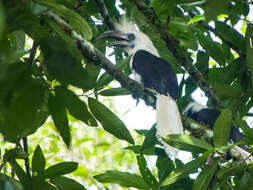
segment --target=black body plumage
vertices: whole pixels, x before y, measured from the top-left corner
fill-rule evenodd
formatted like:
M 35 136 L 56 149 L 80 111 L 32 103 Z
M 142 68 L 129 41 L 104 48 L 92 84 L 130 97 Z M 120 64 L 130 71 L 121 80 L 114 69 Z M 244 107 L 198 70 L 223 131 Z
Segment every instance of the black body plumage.
M 159 94 L 165 95 L 169 95 L 173 98 L 176 99 L 178 95 L 178 83 L 176 75 L 169 62 L 164 59 L 161 58 L 154 55 L 147 51 L 143 50 L 138 50 L 133 56 L 132 65 L 132 69 L 139 75 L 140 75 L 142 82 L 145 88 L 148 88 L 156 90 Z
M 216 120 L 220 114 L 220 111 L 216 110 L 217 109 L 208 108 L 204 108 L 198 111 L 194 111 L 194 108 L 188 108 L 190 109 L 186 111 L 186 115 L 196 121 L 200 123 L 202 123 L 208 126 L 213 130 L 214 124 Z M 240 133 L 239 129 L 232 125 L 231 128 L 230 139 L 234 141 L 232 142 L 244 141 L 245 139 L 245 137 Z

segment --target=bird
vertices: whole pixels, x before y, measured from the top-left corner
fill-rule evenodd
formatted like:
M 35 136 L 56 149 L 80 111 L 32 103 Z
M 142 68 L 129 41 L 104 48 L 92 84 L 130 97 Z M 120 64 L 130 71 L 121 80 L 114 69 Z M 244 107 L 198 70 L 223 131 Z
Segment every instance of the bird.
M 108 31 L 104 33 L 97 37 L 97 40 L 104 38 L 110 38 L 115 40 L 104 44 L 108 46 L 122 47 L 131 58 L 130 62 L 130 66 L 134 75 L 135 80 L 141 84 L 146 88 L 155 91 L 157 96 L 156 105 L 156 113 L 157 133 L 158 137 L 162 137 L 171 134 L 183 134 L 184 132 L 179 111 L 177 105 L 176 100 L 178 96 L 178 83 L 177 76 L 170 63 L 166 60 L 160 57 L 159 53 L 149 36 L 139 30 L 135 24 L 124 17 L 120 22 L 115 25 L 115 30 Z M 167 152 L 174 151 L 166 145 L 163 146 L 167 146 Z M 171 155 L 173 153 L 167 153 Z
M 193 101 L 188 104 L 183 112 L 183 114 L 184 114 L 197 122 L 202 123 L 205 125 L 206 125 L 211 129 L 213 129 L 215 121 L 217 119 L 221 112 L 220 111 L 213 108 L 208 108 L 207 106 L 203 106 L 203 105 L 197 102 Z M 235 142 L 244 141 L 246 140 L 244 136 L 239 130 L 238 128 L 237 128 L 233 125 L 231 125 L 230 138 L 231 141 L 235 143 Z
M 186 107 L 183 112 L 183 114 L 187 116 L 197 122 L 202 123 L 207 126 L 211 129 L 213 129 L 216 120 L 219 116 L 221 112 L 220 111 L 213 108 L 209 108 L 195 101 L 191 101 Z M 253 161 L 253 158 L 249 152 L 248 146 L 240 145 L 238 146 L 233 146 L 230 151 L 231 153 L 232 151 L 234 156 L 235 155 L 246 161 L 247 163 Z M 233 125 L 231 125 L 230 140 L 230 142 L 235 143 L 241 141 L 245 141 L 246 139 L 244 135 L 240 132 L 240 130 Z

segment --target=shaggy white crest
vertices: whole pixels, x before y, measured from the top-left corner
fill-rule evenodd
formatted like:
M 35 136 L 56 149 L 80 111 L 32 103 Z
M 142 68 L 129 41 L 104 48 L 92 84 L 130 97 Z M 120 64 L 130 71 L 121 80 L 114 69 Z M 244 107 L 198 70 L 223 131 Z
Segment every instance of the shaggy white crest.
M 125 16 L 124 16 L 119 23 L 116 24 L 116 29 L 122 32 L 123 33 L 131 33 L 135 35 L 135 39 L 133 42 L 134 47 L 132 48 L 128 48 L 127 51 L 129 54 L 129 55 L 133 54 L 140 49 L 145 50 L 157 56 L 159 56 L 159 54 L 149 37 L 138 29 L 137 25 L 128 20 Z
M 185 109 L 183 112 L 184 115 L 189 109 L 192 109 L 192 112 L 196 113 L 197 112 L 203 109 L 207 108 L 207 106 L 205 106 L 199 103 L 195 102 L 191 102 Z

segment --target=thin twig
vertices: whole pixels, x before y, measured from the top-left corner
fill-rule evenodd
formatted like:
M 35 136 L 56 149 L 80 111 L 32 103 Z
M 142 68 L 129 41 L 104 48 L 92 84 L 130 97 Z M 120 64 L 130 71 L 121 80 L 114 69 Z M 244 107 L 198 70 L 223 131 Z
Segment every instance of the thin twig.
M 95 0 L 98 6 L 100 12 L 104 20 L 104 21 L 111 30 L 114 29 L 114 25 L 111 18 L 110 17 L 106 6 L 103 0 Z
M 34 42 L 30 51 L 30 54 L 28 62 L 32 65 L 33 64 L 36 53 L 36 52 L 38 45 L 36 42 Z
M 25 161 L 25 165 L 26 173 L 29 179 L 31 179 L 31 175 L 29 161 L 29 157 L 28 157 L 24 159 Z M 23 143 L 23 148 L 26 153 L 29 154 L 28 147 L 28 141 L 27 137 L 23 137 L 22 139 Z

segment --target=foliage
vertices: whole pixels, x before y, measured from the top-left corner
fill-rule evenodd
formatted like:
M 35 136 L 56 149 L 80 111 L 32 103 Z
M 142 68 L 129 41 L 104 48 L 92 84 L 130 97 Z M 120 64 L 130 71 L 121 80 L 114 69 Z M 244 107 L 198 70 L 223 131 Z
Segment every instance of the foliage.
M 115 189 L 114 183 L 128 188 L 169 190 L 174 189 L 222 189 L 240 189 L 251 188 L 253 182 L 252 163 L 244 160 L 235 161 L 226 152 L 235 144 L 228 144 L 231 123 L 242 130 L 246 137 L 246 142 L 239 142 L 250 147 L 253 143 L 253 130 L 245 121 L 251 117 L 250 110 L 253 105 L 253 61 L 253 50 L 252 46 L 253 28 L 249 15 L 252 15 L 250 1 L 242 0 L 139 0 L 102 1 L 82 0 L 11 0 L 2 0 L 0 4 L 0 132 L 4 139 L 1 146 L 6 148 L 1 157 L 0 189 L 9 190 L 35 189 L 48 190 L 66 190 L 70 189 L 83 190 L 87 188 L 108 189 Z M 179 86 L 180 96 L 177 102 L 181 111 L 191 99 L 192 93 L 199 87 L 206 92 L 212 88 L 222 105 L 222 111 L 214 125 L 214 133 L 212 142 L 194 137 L 194 133 L 181 135 L 171 135 L 164 138 L 165 142 L 174 147 L 192 153 L 192 160 L 186 163 L 181 160 L 168 157 L 156 137 L 155 125 L 149 130 L 138 130 L 140 137 L 130 131 L 112 108 L 105 105 L 103 97 L 127 95 L 132 93 L 130 88 L 112 86 L 115 75 L 110 75 L 89 57 L 89 52 L 83 53 L 80 43 L 76 41 L 70 28 L 106 55 L 106 49 L 94 39 L 109 28 L 106 16 L 114 20 L 119 20 L 122 8 L 145 34 L 150 37 L 162 57 L 171 63 L 177 74 L 184 74 Z M 178 42 L 174 49 L 181 51 L 177 56 L 168 50 L 166 40 L 160 36 L 156 23 L 161 23 Z M 114 49 L 117 70 L 122 71 L 126 75 L 130 75 L 129 59 L 121 49 Z M 152 22 L 145 15 L 145 9 L 138 8 L 139 4 L 150 9 L 157 20 Z M 208 85 L 208 89 L 198 81 L 194 81 L 194 75 L 199 72 Z M 193 60 L 182 67 L 180 54 Z M 215 106 L 212 95 L 206 93 L 209 106 Z M 104 2 L 109 14 L 101 13 L 101 2 Z M 149 160 L 155 157 L 157 167 L 151 168 Z M 58 23 L 52 15 L 56 15 L 60 19 L 66 22 Z M 146 138 L 141 145 L 139 138 Z M 97 161 L 105 165 L 98 167 Z M 30 145 L 27 151 L 27 138 Z M 60 150 L 66 151 L 62 156 Z M 192 65 L 195 70 L 191 72 Z

